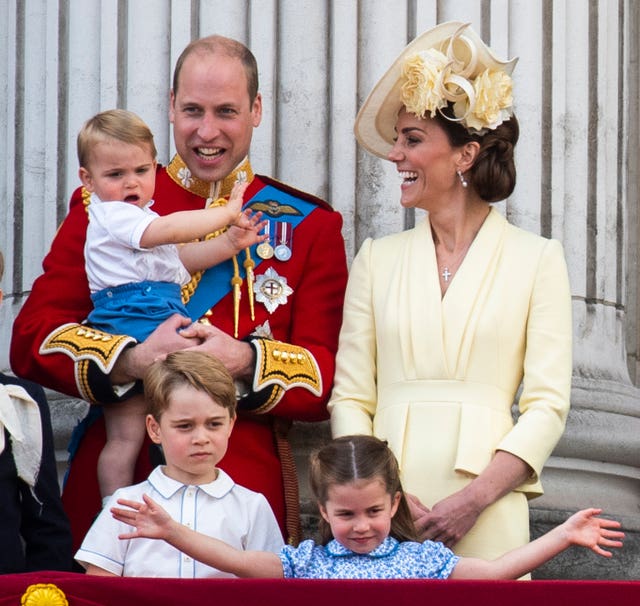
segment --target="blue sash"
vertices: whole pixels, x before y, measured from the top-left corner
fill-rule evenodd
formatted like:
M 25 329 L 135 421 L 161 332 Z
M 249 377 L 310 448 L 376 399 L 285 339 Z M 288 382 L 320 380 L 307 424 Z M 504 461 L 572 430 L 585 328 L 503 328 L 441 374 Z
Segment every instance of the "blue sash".
M 273 218 L 291 224 L 293 231 L 318 205 L 287 193 L 271 185 L 266 185 L 244 204 L 244 208 L 251 208 L 255 210 L 263 210 L 266 219 Z M 194 293 L 186 304 L 186 308 L 192 320 L 196 321 L 217 304 L 232 290 L 231 281 L 233 274 L 233 261 L 229 259 L 205 271 Z M 250 248 L 252 258 L 256 264 L 254 270 L 256 272 L 262 261 L 256 252 L 257 245 Z M 245 280 L 246 274 L 243 266 L 244 252 L 238 255 L 240 275 Z M 268 207 L 279 210 L 278 214 L 271 214 L 263 208 Z M 295 253 L 295 238 L 291 252 Z

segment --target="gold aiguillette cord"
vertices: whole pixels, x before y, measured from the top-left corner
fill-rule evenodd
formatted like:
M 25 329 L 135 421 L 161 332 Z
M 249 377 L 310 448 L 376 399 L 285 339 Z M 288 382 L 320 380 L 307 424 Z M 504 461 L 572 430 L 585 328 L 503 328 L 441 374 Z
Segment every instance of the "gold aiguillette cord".
M 232 286 L 233 292 L 234 320 L 234 337 L 238 339 L 239 329 L 239 320 L 242 279 L 240 276 L 238 259 L 236 255 L 232 256 L 233 268 L 233 275 L 230 282 Z M 243 263 L 247 278 L 247 285 L 249 300 L 251 320 L 255 320 L 254 303 L 254 291 L 253 287 L 254 281 L 254 271 L 255 263 L 251 257 L 250 248 L 245 248 L 245 259 Z M 208 207 L 221 206 L 227 203 L 227 199 L 221 198 L 214 201 L 212 200 L 214 192 L 212 183 L 212 189 L 210 197 Z M 218 234 L 223 232 L 225 230 L 220 230 Z

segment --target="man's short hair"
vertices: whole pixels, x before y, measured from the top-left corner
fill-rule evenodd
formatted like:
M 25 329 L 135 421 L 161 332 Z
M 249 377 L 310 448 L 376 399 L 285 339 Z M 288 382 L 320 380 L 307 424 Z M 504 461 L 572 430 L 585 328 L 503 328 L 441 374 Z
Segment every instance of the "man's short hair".
M 256 99 L 259 90 L 258 71 L 257 62 L 252 52 L 242 43 L 233 39 L 218 35 L 213 35 L 192 41 L 183 51 L 176 62 L 173 79 L 173 95 L 177 95 L 179 84 L 179 76 L 185 60 L 193 53 L 216 55 L 220 54 L 240 60 L 244 68 L 246 77 L 250 104 Z
M 143 380 L 145 397 L 148 403 L 148 411 L 158 422 L 164 411 L 168 408 L 170 398 L 174 390 L 182 386 L 190 386 L 209 395 L 216 403 L 228 410 L 231 418 L 236 416 L 236 391 L 234 382 L 232 377 L 220 360 L 204 352 L 182 350 L 168 354 L 165 359 L 154 362 L 147 371 Z

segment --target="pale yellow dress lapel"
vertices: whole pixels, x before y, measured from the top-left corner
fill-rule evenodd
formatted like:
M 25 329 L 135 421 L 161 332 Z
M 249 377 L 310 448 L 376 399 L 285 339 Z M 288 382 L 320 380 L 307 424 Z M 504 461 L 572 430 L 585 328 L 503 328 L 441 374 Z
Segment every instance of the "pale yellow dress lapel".
M 441 338 L 444 345 L 444 352 L 449 378 L 461 380 L 465 379 L 470 354 L 478 321 L 483 316 L 480 312 L 484 307 L 487 298 L 491 293 L 504 241 L 507 222 L 496 210 L 492 208 L 475 238 L 459 268 L 456 272 L 442 301 L 442 320 L 443 334 Z
M 409 240 L 402 251 L 404 258 L 398 260 L 399 275 L 397 284 L 390 291 L 389 295 L 397 298 L 397 310 L 408 310 L 407 316 L 399 322 L 400 336 L 399 355 L 403 356 L 403 364 L 406 374 L 406 380 L 411 380 L 445 376 L 449 375 L 443 340 L 442 308 L 436 256 L 429 221 L 425 219 L 412 230 Z

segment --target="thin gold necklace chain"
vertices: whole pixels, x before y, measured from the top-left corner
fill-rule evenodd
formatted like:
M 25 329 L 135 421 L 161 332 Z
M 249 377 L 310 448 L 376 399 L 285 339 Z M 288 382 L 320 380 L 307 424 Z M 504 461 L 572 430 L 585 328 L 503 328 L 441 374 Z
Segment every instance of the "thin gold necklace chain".
M 448 283 L 455 273 L 461 263 L 464 256 L 468 251 L 473 241 L 473 238 L 461 251 L 456 257 L 452 263 L 443 264 L 440 274 L 445 283 Z

